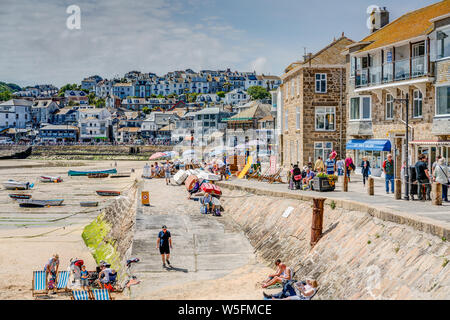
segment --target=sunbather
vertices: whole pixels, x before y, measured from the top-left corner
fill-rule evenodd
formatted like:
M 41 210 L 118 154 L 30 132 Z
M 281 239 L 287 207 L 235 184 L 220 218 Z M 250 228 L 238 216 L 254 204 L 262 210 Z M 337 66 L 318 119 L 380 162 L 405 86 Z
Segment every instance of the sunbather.
M 280 259 L 275 260 L 275 264 L 277 267 L 277 272 L 269 275 L 267 280 L 264 281 L 262 287 L 265 288 L 272 285 L 276 283 L 282 283 L 284 279 L 285 280 L 292 280 L 292 270 L 283 263 L 282 264 Z
M 270 295 L 263 292 L 264 297 L 273 299 L 300 300 L 307 300 L 311 299 L 316 292 L 318 287 L 318 284 L 316 280 L 307 280 L 305 282 L 290 280 L 285 283 L 282 291 L 276 294 Z

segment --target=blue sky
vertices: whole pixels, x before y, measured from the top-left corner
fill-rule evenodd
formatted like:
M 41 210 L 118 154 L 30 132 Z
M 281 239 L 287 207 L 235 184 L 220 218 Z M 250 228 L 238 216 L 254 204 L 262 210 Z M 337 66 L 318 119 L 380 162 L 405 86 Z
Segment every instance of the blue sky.
M 386 6 L 390 13 L 390 22 L 405 13 L 436 2 L 427 0 L 344 0 L 340 1 L 273 0 L 146 0 L 139 1 L 107 0 L 98 1 L 88 0 L 2 0 L 0 18 L 0 81 L 13 82 L 23 86 L 41 83 L 50 83 L 60 86 L 66 83 L 80 82 L 84 77 L 95 74 L 108 78 L 133 70 L 163 74 L 168 71 L 190 68 L 194 70 L 230 68 L 236 70 L 281 75 L 288 64 L 302 58 L 305 46 L 309 52 L 317 51 L 345 32 L 346 36 L 356 41 L 370 33 L 366 26 L 367 15 L 366 10 L 369 5 Z M 66 8 L 73 3 L 81 8 L 81 30 L 69 30 L 66 26 Z

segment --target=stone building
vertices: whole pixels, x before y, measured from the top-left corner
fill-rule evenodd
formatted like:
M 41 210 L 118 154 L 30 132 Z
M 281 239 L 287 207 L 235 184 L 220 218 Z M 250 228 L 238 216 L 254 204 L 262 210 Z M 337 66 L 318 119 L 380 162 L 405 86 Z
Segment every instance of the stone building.
M 371 163 L 373 175 L 381 175 L 381 166 L 388 153 L 392 153 L 396 162 L 396 176 L 400 177 L 401 165 L 406 159 L 406 100 L 408 100 L 409 144 L 409 164 L 414 164 L 419 153 L 428 154 L 430 166 L 439 153 L 449 160 L 450 111 L 449 88 L 450 83 L 449 68 L 450 49 L 448 41 L 450 1 L 446 0 L 403 15 L 391 23 L 383 19 L 387 24 L 380 24 L 381 28 L 360 41 L 349 46 L 346 51 L 348 66 L 347 103 L 348 107 L 347 141 L 347 152 L 352 156 L 358 166 L 365 155 Z M 382 18 L 375 15 L 375 20 Z
M 306 54 L 303 61 L 294 62 L 287 67 L 283 76 L 283 83 L 280 90 L 283 101 L 277 107 L 283 109 L 278 111 L 281 116 L 281 135 L 279 139 L 279 155 L 282 166 L 287 167 L 291 164 L 297 163 L 302 166 L 314 161 L 319 156 L 326 158 L 334 149 L 341 157 L 345 152 L 346 122 L 345 103 L 346 69 L 345 57 L 341 53 L 345 48 L 354 42 L 343 35 L 315 54 Z

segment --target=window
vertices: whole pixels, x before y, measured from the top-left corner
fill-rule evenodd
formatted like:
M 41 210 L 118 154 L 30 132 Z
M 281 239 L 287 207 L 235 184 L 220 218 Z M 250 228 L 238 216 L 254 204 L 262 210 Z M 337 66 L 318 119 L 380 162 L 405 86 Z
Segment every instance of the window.
M 413 95 L 413 117 L 416 118 L 421 118 L 422 116 L 422 112 L 423 96 L 420 90 L 414 90 Z
M 335 130 L 335 107 L 316 107 L 315 112 L 315 130 L 318 131 L 331 131 Z
M 437 58 L 439 59 L 450 56 L 450 27 L 445 29 L 437 32 Z
M 394 99 L 392 95 L 391 94 L 387 94 L 386 99 L 386 119 L 390 120 L 393 119 L 393 109 Z
M 325 74 L 316 74 L 315 77 L 315 92 L 318 93 L 326 93 L 327 89 L 327 75 Z
M 296 107 L 296 130 L 300 130 L 300 107 Z
M 287 131 L 288 129 L 288 111 L 286 108 L 285 113 L 285 126 L 284 130 Z
M 333 143 L 331 142 L 315 142 L 314 145 L 314 159 L 316 159 L 320 156 L 322 159 L 326 159 L 330 156 L 329 155 L 333 150 Z
M 442 87 L 437 87 L 436 90 L 436 96 L 437 94 L 436 103 L 436 115 L 450 115 L 450 86 L 444 86 Z
M 371 120 L 371 97 L 354 97 L 350 99 L 350 120 Z
M 295 95 L 295 80 L 297 79 L 293 78 L 291 81 L 291 96 L 294 97 Z

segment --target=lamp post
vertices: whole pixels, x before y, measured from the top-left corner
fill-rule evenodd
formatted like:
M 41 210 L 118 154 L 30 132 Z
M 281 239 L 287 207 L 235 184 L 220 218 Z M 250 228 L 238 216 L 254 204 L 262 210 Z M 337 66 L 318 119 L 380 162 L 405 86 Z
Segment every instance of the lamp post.
M 406 137 L 405 158 L 406 163 L 405 172 L 405 191 L 404 200 L 410 200 L 409 197 L 409 165 L 408 161 L 409 155 L 409 96 L 407 92 L 404 99 L 394 99 L 394 102 L 398 102 L 405 103 L 406 107 L 406 122 L 405 120 L 406 128 Z

